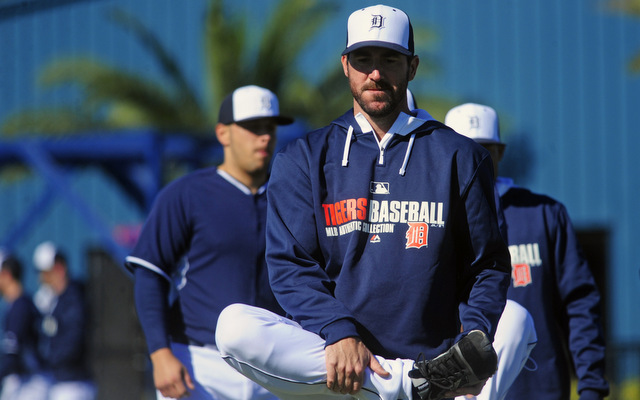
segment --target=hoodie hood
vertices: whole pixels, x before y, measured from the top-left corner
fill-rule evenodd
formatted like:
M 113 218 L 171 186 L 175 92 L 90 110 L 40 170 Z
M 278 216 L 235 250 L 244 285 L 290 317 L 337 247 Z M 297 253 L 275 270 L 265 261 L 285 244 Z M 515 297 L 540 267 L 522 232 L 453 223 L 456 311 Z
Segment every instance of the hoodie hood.
M 398 118 L 390 130 L 390 133 L 401 133 L 399 132 L 393 132 L 394 127 L 399 128 L 403 125 L 405 130 L 410 128 L 413 130 L 428 121 L 436 121 L 427 111 L 420 109 L 412 110 L 417 114 L 414 116 L 401 112 Z M 333 125 L 338 125 L 348 131 L 349 126 L 353 126 L 354 130 L 354 134 L 358 134 L 371 132 L 372 128 L 364 116 L 361 116 L 366 123 L 365 127 L 369 129 L 363 129 L 362 125 L 357 120 L 353 108 L 352 108 L 330 123 Z M 405 136 L 407 132 L 403 131 Z
M 402 166 L 398 174 L 404 176 L 414 142 L 417 129 L 429 121 L 435 121 L 431 115 L 424 110 L 418 109 L 414 110 L 416 116 L 401 112 L 392 126 L 382 139 L 379 141 L 368 121 L 361 112 L 353 116 L 354 109 L 351 109 L 331 123 L 337 125 L 347 130 L 343 154 L 342 163 L 342 167 L 348 167 L 348 159 L 350 147 L 353 140 L 354 135 L 367 134 L 372 134 L 378 142 L 380 152 L 379 161 L 380 165 L 384 163 L 384 153 L 387 145 L 392 139 L 394 135 L 406 136 L 410 135 L 410 137 Z

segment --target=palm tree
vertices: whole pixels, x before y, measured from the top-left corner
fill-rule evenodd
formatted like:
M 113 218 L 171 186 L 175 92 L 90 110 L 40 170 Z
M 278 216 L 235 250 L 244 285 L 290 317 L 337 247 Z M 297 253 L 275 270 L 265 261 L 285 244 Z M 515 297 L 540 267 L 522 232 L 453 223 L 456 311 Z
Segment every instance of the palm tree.
M 622 11 L 626 13 L 636 17 L 640 17 L 640 0 L 609 0 L 608 5 L 611 9 Z M 631 73 L 636 74 L 640 73 L 640 51 L 633 56 L 628 65 L 628 67 Z
M 256 57 L 248 53 L 251 48 L 246 30 L 247 18 L 243 15 L 229 15 L 221 0 L 210 0 L 204 29 L 206 100 L 201 100 L 189 86 L 177 62 L 168 53 L 158 38 L 135 18 L 118 9 L 109 14 L 111 18 L 141 41 L 160 66 L 166 78 L 163 82 L 152 81 L 141 75 L 122 70 L 92 58 L 69 57 L 56 60 L 44 67 L 38 81 L 45 89 L 70 83 L 81 89 L 82 101 L 78 104 L 42 109 L 20 111 L 9 117 L 0 128 L 6 137 L 28 133 L 47 134 L 76 134 L 94 130 L 110 130 L 128 128 L 150 127 L 163 131 L 174 131 L 197 136 L 207 133 L 214 122 L 221 98 L 236 87 L 252 83 L 270 88 L 281 97 L 282 108 L 301 118 L 324 119 L 324 113 L 334 115 L 331 105 L 336 95 L 328 96 L 327 91 L 335 87 L 340 75 L 335 72 L 329 73 L 320 84 L 314 85 L 301 78 L 295 67 L 298 54 L 335 9 L 334 3 L 302 0 L 282 0 L 265 27 Z M 316 107 L 319 102 L 325 106 Z
M 170 131 L 196 136 L 209 135 L 211 127 L 215 122 L 218 108 L 223 96 L 240 85 L 257 84 L 271 89 L 279 96 L 282 109 L 313 127 L 322 126 L 351 107 L 351 96 L 336 54 L 335 59 L 325 60 L 334 66 L 314 84 L 300 74 L 296 62 L 302 51 L 330 16 L 338 9 L 336 3 L 319 0 L 282 0 L 272 12 L 260 36 L 260 42 L 254 47 L 247 28 L 250 24 L 246 15 L 230 13 L 223 0 L 210 0 L 203 31 L 204 41 L 204 99 L 200 99 L 196 93 L 188 84 L 177 62 L 164 47 L 158 37 L 133 16 L 115 8 L 109 15 L 111 19 L 141 42 L 163 71 L 165 79 L 158 81 L 111 66 L 95 58 L 70 57 L 58 59 L 43 67 L 37 82 L 44 88 L 51 88 L 70 83 L 81 90 L 81 101 L 73 104 L 42 109 L 27 109 L 11 115 L 0 127 L 0 132 L 6 136 L 14 136 L 32 133 L 43 135 L 74 135 L 96 130 L 109 131 L 131 128 L 154 128 L 160 131 Z M 437 63 L 429 58 L 429 48 L 436 36 L 428 29 L 414 25 L 416 43 L 420 45 L 421 65 L 418 80 L 437 73 Z M 415 93 L 420 107 L 429 109 L 434 116 L 443 115 L 455 102 L 426 96 L 422 93 Z

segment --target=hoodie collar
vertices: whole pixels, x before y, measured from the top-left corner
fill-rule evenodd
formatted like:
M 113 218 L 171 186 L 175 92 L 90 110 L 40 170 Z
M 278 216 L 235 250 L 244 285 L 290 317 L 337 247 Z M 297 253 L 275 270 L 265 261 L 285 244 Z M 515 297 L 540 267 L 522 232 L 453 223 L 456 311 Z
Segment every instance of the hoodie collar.
M 385 136 L 391 134 L 398 134 L 402 136 L 405 136 L 409 134 L 429 120 L 433 120 L 433 117 L 427 111 L 416 109 L 417 115 L 414 116 L 401 112 Z M 359 126 L 362 133 L 373 132 L 373 129 L 368 121 L 361 112 L 354 116 L 356 121 Z
M 378 140 L 370 124 L 362 114 L 358 113 L 354 118 L 362 133 L 371 133 L 375 137 L 380 149 L 379 163 L 383 164 L 385 149 L 392 137 L 396 134 L 403 136 L 411 135 L 407 147 L 402 165 L 398 173 L 402 176 L 405 175 L 412 148 L 414 143 L 416 134 L 415 130 L 429 120 L 434 120 L 425 110 L 414 110 L 417 116 L 414 116 L 401 112 L 392 126 L 382 139 Z M 346 119 L 340 122 L 346 122 L 349 124 L 343 151 L 342 166 L 348 168 L 348 160 L 352 137 L 354 133 L 353 124 L 346 120 L 353 111 L 353 109 L 342 117 Z

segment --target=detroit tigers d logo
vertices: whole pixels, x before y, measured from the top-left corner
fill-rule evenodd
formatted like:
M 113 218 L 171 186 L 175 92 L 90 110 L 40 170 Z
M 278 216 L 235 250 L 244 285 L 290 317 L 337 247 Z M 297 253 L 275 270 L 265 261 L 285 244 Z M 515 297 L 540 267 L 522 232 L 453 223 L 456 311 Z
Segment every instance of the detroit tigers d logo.
M 376 28 L 380 29 L 385 27 L 384 26 L 384 20 L 385 18 L 381 15 L 372 15 L 371 22 L 370 30 Z
M 414 248 L 420 248 L 424 246 L 428 246 L 428 224 L 423 222 L 408 222 L 409 227 L 407 231 L 405 236 L 407 240 L 405 249 Z

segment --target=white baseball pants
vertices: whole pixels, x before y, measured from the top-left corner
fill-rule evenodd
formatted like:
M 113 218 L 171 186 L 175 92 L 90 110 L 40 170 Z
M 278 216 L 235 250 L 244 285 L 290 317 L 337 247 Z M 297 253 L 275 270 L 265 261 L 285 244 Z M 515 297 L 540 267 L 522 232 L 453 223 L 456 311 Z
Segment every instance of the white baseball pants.
M 195 385 L 195 390 L 189 390 L 189 400 L 277 400 L 276 396 L 239 373 L 223 361 L 218 350 L 213 346 L 201 346 L 189 345 L 173 342 L 171 346 L 172 352 L 185 366 Z M 164 396 L 156 390 L 156 400 L 175 400 Z
M 459 396 L 455 400 L 503 400 L 512 384 L 522 369 L 537 341 L 537 337 L 533 320 L 529 312 L 517 302 L 508 299 L 498 324 L 493 344 L 498 356 L 498 368 L 496 372 L 487 382 L 478 396 L 472 397 Z
M 356 395 L 345 395 L 331 391 L 326 385 L 325 341 L 317 335 L 304 329 L 295 322 L 263 309 L 241 304 L 233 304 L 224 309 L 219 317 L 216 332 L 216 343 L 224 360 L 243 374 L 263 386 L 282 400 L 299 399 L 320 399 L 335 398 L 339 399 L 386 400 L 411 399 L 411 383 L 407 374 L 413 367 L 413 360 L 388 360 L 377 357 L 382 366 L 391 373 L 391 377 L 384 379 L 368 370 L 363 387 Z
M 334 392 L 326 387 L 325 341 L 314 333 L 305 330 L 295 322 L 264 309 L 241 304 L 233 304 L 224 309 L 219 317 L 216 333 L 216 343 L 223 359 L 241 373 L 264 387 L 282 400 L 335 398 L 339 399 L 384 400 L 412 399 L 412 385 L 407 373 L 413 368 L 414 360 L 408 359 L 389 360 L 376 356 L 381 365 L 390 373 L 390 378 L 383 378 L 367 369 L 363 387 L 356 395 L 347 395 Z M 517 372 L 519 372 L 531 349 L 524 346 L 522 353 L 513 355 L 519 360 Z M 507 336 L 506 342 L 513 341 L 520 342 L 525 336 Z M 525 309 L 519 306 L 511 308 L 516 312 L 524 311 L 528 315 Z M 530 331 L 527 327 L 523 331 Z
M 0 400 L 46 400 L 49 386 L 47 379 L 42 376 L 37 374 L 28 376 L 20 376 L 17 374 L 9 374 L 1 381 Z

